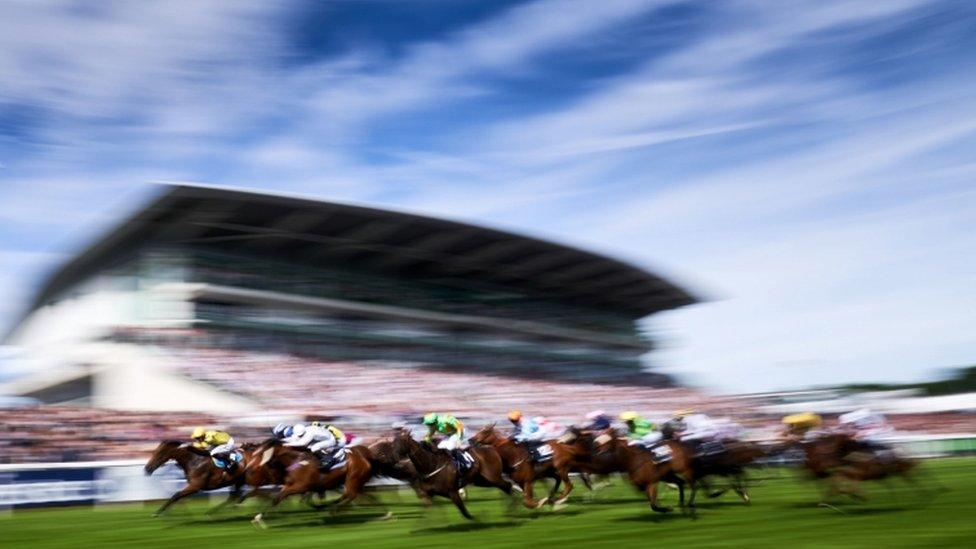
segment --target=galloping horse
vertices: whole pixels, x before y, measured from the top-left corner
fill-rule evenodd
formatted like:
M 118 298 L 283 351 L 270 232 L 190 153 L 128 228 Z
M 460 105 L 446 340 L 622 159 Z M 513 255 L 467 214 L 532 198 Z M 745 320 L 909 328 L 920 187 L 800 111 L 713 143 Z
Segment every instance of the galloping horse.
M 575 449 L 555 441 L 546 441 L 552 452 L 551 460 L 541 463 L 535 463 L 528 448 L 505 436 L 495 428 L 495 423 L 481 428 L 470 440 L 475 443 L 487 445 L 494 448 L 502 459 L 505 473 L 522 488 L 524 506 L 536 510 L 552 500 L 561 480 L 567 485 L 566 496 L 555 500 L 554 504 L 563 503 L 572 487 L 568 473 L 568 468 L 558 469 L 555 464 L 557 461 L 564 462 L 574 457 Z M 533 496 L 534 482 L 540 478 L 553 478 L 557 481 L 548 497 L 536 501 Z
M 145 466 L 144 470 L 146 475 L 150 475 L 163 464 L 171 460 L 176 462 L 183 471 L 188 485 L 172 495 L 152 516 L 159 516 L 171 505 L 180 499 L 199 492 L 213 490 L 230 486 L 231 494 L 227 502 L 239 499 L 242 486 L 245 482 L 244 469 L 238 468 L 233 475 L 214 465 L 209 453 L 177 440 L 168 440 L 160 443 Z
M 732 488 L 744 502 L 749 503 L 750 499 L 745 486 L 745 468 L 759 458 L 766 455 L 766 451 L 757 444 L 745 441 L 727 440 L 723 442 L 724 450 L 717 454 L 708 456 L 696 455 L 690 445 L 673 439 L 667 439 L 659 444 L 665 447 L 670 455 L 671 471 L 691 488 L 691 492 L 687 506 L 694 509 L 698 489 L 702 484 L 707 487 L 706 476 L 720 476 L 728 478 Z M 685 505 L 681 484 L 679 484 L 680 500 L 681 507 Z M 715 498 L 726 490 L 722 490 L 709 495 Z
M 360 496 L 366 483 L 373 474 L 373 466 L 369 450 L 361 446 L 346 447 L 346 463 L 324 472 L 320 471 L 320 460 L 308 450 L 284 446 L 279 439 L 269 439 L 257 447 L 246 462 L 245 469 L 267 466 L 284 472 L 283 488 L 274 496 L 269 506 L 255 516 L 252 522 L 264 527 L 264 517 L 284 499 L 294 494 L 320 493 L 343 486 L 342 495 L 331 504 L 337 506 L 347 504 Z
M 393 450 L 393 438 L 376 440 L 368 446 L 373 458 L 374 469 L 374 476 L 383 476 L 406 482 L 411 486 L 419 498 L 426 504 L 430 504 L 431 500 L 421 488 L 416 469 L 409 459 L 397 459 Z
M 629 444 L 628 439 L 619 436 L 612 430 L 608 430 L 595 439 L 596 452 L 615 463 L 615 469 L 626 473 L 636 488 L 646 494 L 652 510 L 662 513 L 671 512 L 670 508 L 659 506 L 657 499 L 657 484 L 672 472 L 671 462 L 663 462 L 659 463 L 654 460 L 654 454 L 640 446 Z
M 838 493 L 844 494 L 856 499 L 865 499 L 858 486 L 862 481 L 883 479 L 892 476 L 900 476 L 910 481 L 910 473 L 917 465 L 918 461 L 894 455 L 889 458 L 882 458 L 865 449 L 862 445 L 848 435 L 841 433 L 831 433 L 809 440 L 791 440 L 780 446 L 782 450 L 796 445 L 803 451 L 805 468 L 812 476 L 826 482 L 825 500 Z M 846 481 L 850 486 L 844 487 L 842 481 Z
M 440 496 L 449 498 L 465 518 L 473 519 L 465 506 L 458 489 L 468 484 L 487 487 L 495 487 L 510 495 L 512 491 L 512 484 L 502 478 L 503 467 L 501 458 L 492 447 L 472 447 L 467 451 L 474 459 L 474 464 L 463 474 L 458 471 L 451 456 L 414 440 L 406 430 L 400 430 L 393 439 L 393 451 L 397 459 L 408 459 L 417 471 L 421 489 L 428 497 Z

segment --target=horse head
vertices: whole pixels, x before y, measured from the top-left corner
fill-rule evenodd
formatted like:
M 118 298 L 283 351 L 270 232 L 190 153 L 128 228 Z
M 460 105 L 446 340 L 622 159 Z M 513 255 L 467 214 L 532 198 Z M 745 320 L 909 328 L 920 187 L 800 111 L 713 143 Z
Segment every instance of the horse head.
M 469 439 L 471 442 L 479 444 L 492 445 L 500 438 L 498 433 L 496 430 L 496 423 L 491 423 L 491 424 L 484 426 Z
M 182 445 L 182 442 L 177 440 L 164 440 L 157 446 L 149 460 L 145 466 L 144 471 L 146 475 L 150 475 L 162 465 L 175 457 L 176 450 Z

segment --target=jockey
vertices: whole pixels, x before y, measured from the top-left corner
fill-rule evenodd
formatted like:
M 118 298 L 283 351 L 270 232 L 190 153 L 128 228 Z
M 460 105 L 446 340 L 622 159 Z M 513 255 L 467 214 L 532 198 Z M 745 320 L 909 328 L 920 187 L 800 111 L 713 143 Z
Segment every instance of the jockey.
M 231 471 L 236 467 L 236 462 L 231 456 L 235 449 L 235 441 L 229 433 L 217 430 L 207 430 L 202 427 L 195 427 L 190 437 L 194 440 L 193 447 L 198 449 L 208 451 L 212 457 L 227 464 L 227 469 Z
M 283 423 L 279 423 L 274 427 L 272 429 L 272 433 L 275 438 L 282 440 L 291 437 L 293 432 L 293 426 Z
M 447 436 L 437 444 L 437 448 L 452 451 L 459 450 L 463 442 L 464 432 L 464 424 L 452 415 L 433 413 L 428 413 L 423 418 L 422 422 L 429 428 L 424 440 L 427 442 L 432 442 L 436 433 L 440 433 Z
M 584 425 L 584 429 L 594 431 L 601 431 L 611 428 L 612 420 L 611 416 L 602 410 L 597 410 L 589 413 L 585 416 L 586 422 Z
M 879 453 L 890 452 L 890 447 L 882 440 L 894 431 L 881 414 L 874 413 L 867 409 L 860 409 L 842 415 L 838 418 L 840 430 L 848 434 L 866 450 Z
M 785 427 L 785 435 L 789 438 L 805 441 L 813 440 L 821 433 L 815 429 L 822 425 L 822 418 L 817 414 L 806 412 L 786 416 L 781 420 Z
M 653 423 L 641 417 L 634 411 L 624 411 L 619 416 L 620 420 L 624 422 L 628 430 L 628 438 L 630 438 L 632 444 L 637 443 L 650 446 L 658 442 L 662 439 L 662 433 L 657 430 L 657 426 Z
M 677 427 L 678 438 L 683 442 L 689 442 L 696 446 L 701 443 L 701 451 L 706 454 L 714 454 L 724 450 L 724 446 L 719 439 L 719 430 L 715 421 L 705 414 L 689 410 L 683 410 L 676 412 L 672 421 Z
M 338 451 L 345 447 L 346 439 L 344 433 L 334 426 L 318 422 L 314 422 L 307 426 L 301 423 L 292 426 L 292 435 L 283 441 L 286 446 L 297 447 L 306 447 L 314 454 L 320 458 L 323 469 L 327 469 L 333 464 Z

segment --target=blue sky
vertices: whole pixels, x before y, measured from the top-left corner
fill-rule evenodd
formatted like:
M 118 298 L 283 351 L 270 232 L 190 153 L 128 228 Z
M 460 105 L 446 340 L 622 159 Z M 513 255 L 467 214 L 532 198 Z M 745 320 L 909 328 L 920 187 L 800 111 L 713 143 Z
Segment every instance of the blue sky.
M 663 344 L 649 359 L 657 367 L 721 390 L 755 390 L 844 381 L 921 379 L 947 367 L 976 363 L 976 261 L 976 4 L 963 1 L 643 1 L 391 2 L 33 2 L 17 0 L 0 5 L 0 323 L 9 323 L 44 273 L 151 195 L 154 181 L 192 181 L 286 191 L 412 210 L 512 229 L 612 253 L 671 276 L 709 299 L 709 303 L 657 316 L 647 324 Z

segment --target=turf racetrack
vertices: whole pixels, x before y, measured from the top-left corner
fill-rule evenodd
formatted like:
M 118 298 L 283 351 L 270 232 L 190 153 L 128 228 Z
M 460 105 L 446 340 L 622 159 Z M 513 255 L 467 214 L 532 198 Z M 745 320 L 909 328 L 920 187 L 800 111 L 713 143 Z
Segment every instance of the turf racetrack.
M 925 495 L 896 480 L 890 488 L 881 483 L 868 483 L 869 503 L 840 503 L 840 511 L 815 506 L 819 498 L 815 484 L 800 480 L 793 470 L 778 471 L 752 489 L 753 503 L 747 507 L 731 494 L 713 500 L 701 499 L 697 519 L 679 513 L 661 515 L 651 512 L 644 498 L 618 478 L 611 487 L 601 490 L 593 501 L 585 501 L 582 487 L 564 510 L 532 512 L 521 508 L 509 516 L 497 491 L 473 489 L 467 503 L 478 522 L 466 522 L 446 500 L 440 500 L 436 508 L 426 512 L 410 491 L 383 494 L 398 520 L 374 522 L 383 513 L 367 506 L 352 508 L 335 518 L 296 503 L 283 505 L 283 511 L 269 519 L 269 530 L 258 530 L 248 522 L 260 504 L 254 503 L 210 517 L 204 515 L 207 499 L 176 505 L 166 518 L 149 518 L 158 502 L 78 508 L 0 511 L 0 547 L 39 549 L 53 547 L 228 547 L 233 549 L 255 547 L 370 547 L 419 546 L 430 547 L 501 546 L 549 547 L 553 546 L 676 547 L 731 546 L 766 547 L 976 547 L 976 458 L 927 462 L 923 467 L 926 476 L 945 486 Z M 661 494 L 666 505 L 676 504 L 676 492 L 664 489 Z

